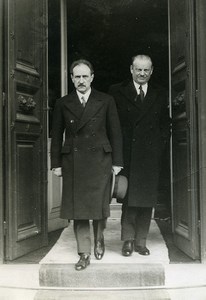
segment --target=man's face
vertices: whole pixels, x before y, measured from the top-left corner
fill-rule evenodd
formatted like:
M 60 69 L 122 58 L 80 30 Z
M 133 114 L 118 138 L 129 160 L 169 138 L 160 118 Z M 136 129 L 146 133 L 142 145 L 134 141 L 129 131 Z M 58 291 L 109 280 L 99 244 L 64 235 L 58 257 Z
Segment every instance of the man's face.
M 137 83 L 142 85 L 148 82 L 152 74 L 153 70 L 152 64 L 150 60 L 146 58 L 139 58 L 137 57 L 134 61 L 132 65 L 131 64 L 130 69 L 132 76 L 133 80 Z
M 73 72 L 73 74 L 71 74 L 71 78 L 74 85 L 76 89 L 77 90 L 81 93 L 84 94 L 89 90 L 94 77 L 94 74 L 91 74 L 91 70 L 90 69 L 87 65 L 82 64 L 74 67 Z

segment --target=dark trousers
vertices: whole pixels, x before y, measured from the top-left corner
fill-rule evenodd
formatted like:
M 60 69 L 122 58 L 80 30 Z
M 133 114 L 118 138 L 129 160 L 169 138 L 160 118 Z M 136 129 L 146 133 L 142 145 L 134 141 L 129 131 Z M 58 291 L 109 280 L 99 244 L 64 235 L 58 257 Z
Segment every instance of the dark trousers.
M 123 204 L 122 206 L 121 227 L 122 225 L 121 234 L 121 241 L 134 240 L 136 246 L 146 246 L 146 241 L 151 221 L 152 211 L 152 207 L 128 207 L 127 204 Z
M 90 225 L 90 221 L 88 220 L 74 220 L 74 233 L 76 238 L 77 244 L 77 250 L 78 254 L 84 253 L 89 254 L 91 254 L 91 244 Z M 101 219 L 103 220 L 93 220 L 93 228 L 94 238 L 94 242 L 100 240 L 103 236 L 103 232 L 106 226 L 106 219 Z

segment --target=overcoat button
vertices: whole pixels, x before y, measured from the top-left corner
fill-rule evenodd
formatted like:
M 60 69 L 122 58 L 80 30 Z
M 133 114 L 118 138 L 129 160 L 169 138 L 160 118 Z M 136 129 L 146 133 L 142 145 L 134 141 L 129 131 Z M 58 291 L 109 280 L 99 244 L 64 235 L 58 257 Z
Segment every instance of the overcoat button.
M 133 142 L 137 141 L 135 140 L 137 139 L 132 139 Z
M 75 147 L 74 150 L 76 152 L 79 150 Z

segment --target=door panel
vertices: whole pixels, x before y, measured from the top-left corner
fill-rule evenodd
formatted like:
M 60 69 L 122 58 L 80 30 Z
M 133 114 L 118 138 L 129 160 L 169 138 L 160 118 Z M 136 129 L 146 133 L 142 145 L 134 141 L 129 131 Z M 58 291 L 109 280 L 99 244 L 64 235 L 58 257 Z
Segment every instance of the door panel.
M 193 6 L 193 1 L 181 0 L 169 0 L 170 21 L 171 67 L 171 98 L 173 125 L 172 144 L 172 166 L 173 200 L 173 223 L 174 239 L 175 243 L 181 250 L 194 259 L 199 258 L 198 214 L 197 169 L 197 141 L 196 106 L 196 98 L 195 91 L 196 89 L 194 59 L 194 51 Z
M 6 237 L 6 259 L 12 260 L 47 244 L 47 212 L 46 208 L 47 192 L 47 124 L 46 120 L 47 92 L 46 43 L 46 0 L 8 0 L 6 3 L 6 17 L 7 39 L 6 43 L 8 47 L 5 52 L 7 59 L 5 68 L 7 72 L 6 96 L 7 95 L 6 112 L 7 116 L 6 125 L 6 218 L 8 231 Z

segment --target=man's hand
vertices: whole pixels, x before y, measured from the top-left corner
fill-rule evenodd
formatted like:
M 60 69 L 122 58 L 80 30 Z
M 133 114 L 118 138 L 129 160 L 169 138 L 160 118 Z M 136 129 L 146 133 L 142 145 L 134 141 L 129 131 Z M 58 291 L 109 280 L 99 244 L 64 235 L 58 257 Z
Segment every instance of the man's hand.
M 116 166 L 112 166 L 112 170 L 116 176 L 117 174 L 118 176 L 118 174 L 121 170 L 123 167 Z
M 60 167 L 56 168 L 53 168 L 52 170 L 54 174 L 55 175 L 59 177 L 63 176 L 62 175 L 62 168 Z

